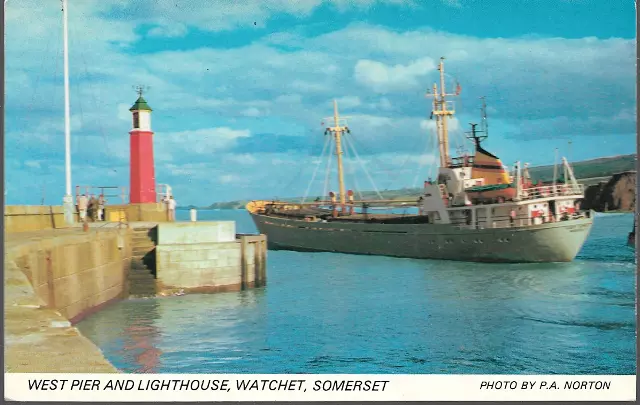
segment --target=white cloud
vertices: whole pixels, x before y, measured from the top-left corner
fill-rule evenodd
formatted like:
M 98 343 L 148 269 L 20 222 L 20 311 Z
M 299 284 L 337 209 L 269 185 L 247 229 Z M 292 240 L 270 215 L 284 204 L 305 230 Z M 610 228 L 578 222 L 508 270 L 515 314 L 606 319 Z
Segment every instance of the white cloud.
M 253 165 L 257 163 L 257 159 L 253 155 L 247 154 L 225 154 L 221 159 L 230 163 L 246 165 Z
M 24 165 L 29 168 L 38 169 L 42 168 L 39 161 L 29 160 L 28 160 L 24 162 Z
M 202 48 L 179 51 L 149 51 L 139 58 L 132 49 L 145 34 L 144 42 L 163 50 L 162 42 L 151 35 L 180 35 L 179 26 L 215 31 L 240 26 L 253 28 L 253 22 L 272 28 L 269 17 L 282 10 L 298 17 L 321 5 L 320 1 L 301 2 L 280 1 L 233 2 L 216 16 L 217 9 L 195 2 L 192 9 L 173 10 L 176 2 L 156 1 L 147 4 L 123 1 L 113 9 L 113 2 L 71 2 L 70 11 L 71 92 L 74 150 L 74 181 L 90 181 L 95 172 L 75 173 L 87 159 L 105 165 L 120 165 L 128 159 L 129 108 L 135 99 L 131 86 L 140 83 L 152 86 L 146 97 L 154 109 L 155 151 L 159 178 L 190 169 L 180 163 L 216 160 L 199 169 L 217 176 L 239 174 L 240 167 L 223 169 L 214 165 L 270 163 L 269 169 L 246 177 L 252 189 L 218 185 L 232 198 L 249 193 L 270 193 L 275 184 L 292 175 L 291 164 L 300 161 L 299 150 L 278 154 L 256 153 L 243 157 L 242 150 L 235 150 L 237 157 L 227 152 L 252 134 L 284 132 L 322 142 L 319 121 L 331 113 L 330 99 L 337 98 L 346 112 L 354 136 L 366 150 L 358 150 L 364 160 L 389 154 L 418 156 L 424 149 L 425 131 L 420 127 L 430 111 L 430 101 L 422 96 L 437 77 L 434 61 L 445 55 L 448 84 L 459 79 L 463 93 L 456 99 L 458 114 L 470 114 L 459 122 L 477 122 L 479 96 L 488 95 L 492 137 L 501 137 L 499 128 L 518 137 L 547 135 L 552 137 L 570 129 L 586 134 L 604 130 L 627 131 L 635 121 L 635 41 L 626 39 L 500 38 L 483 39 L 429 30 L 397 31 L 361 23 L 310 38 L 295 32 L 275 33 L 250 44 L 231 48 L 213 42 Z M 52 172 L 63 164 L 63 108 L 61 42 L 61 17 L 58 3 L 45 7 L 31 0 L 7 3 L 6 42 L 6 141 Z M 8 167 L 7 177 L 23 178 L 19 168 Z M 203 175 L 191 179 L 201 185 L 210 179 Z M 385 155 L 392 167 L 400 160 Z M 144 33 L 138 23 L 143 23 L 152 30 Z M 359 6 L 375 6 L 374 2 L 361 1 Z M 524 133 L 525 125 L 536 130 Z M 119 21 L 104 15 L 118 15 Z M 121 184 L 129 183 L 125 174 Z
M 249 117 L 258 117 L 262 114 L 260 110 L 254 107 L 250 107 L 242 111 L 241 114 L 242 115 Z
M 236 140 L 240 138 L 245 138 L 250 136 L 250 130 L 238 130 L 226 127 L 218 127 L 216 128 L 206 128 L 194 130 L 165 133 L 163 132 L 158 132 L 155 138 L 155 146 L 160 151 L 174 156 L 182 154 L 182 158 L 186 158 L 191 155 L 208 155 L 218 151 L 225 150 L 235 145 Z
M 362 103 L 359 97 L 357 96 L 347 96 L 343 97 L 340 97 L 336 99 L 337 102 L 340 108 L 345 108 L 347 109 L 357 107 L 361 105 Z
M 411 89 L 420 85 L 418 78 L 422 77 L 433 71 L 436 65 L 431 58 L 422 58 L 404 65 L 398 64 L 393 66 L 389 66 L 381 62 L 369 60 L 359 60 L 354 67 L 354 76 L 356 81 L 371 88 L 377 92 L 384 93 L 392 91 L 399 91 Z
M 188 31 L 188 29 L 186 25 L 178 23 L 171 23 L 167 24 L 163 24 L 155 27 L 151 29 L 146 34 L 151 37 L 180 37 L 186 35 Z
M 219 175 L 218 181 L 223 184 L 233 183 L 237 183 L 243 179 L 239 176 L 234 174 L 224 174 L 220 176 Z

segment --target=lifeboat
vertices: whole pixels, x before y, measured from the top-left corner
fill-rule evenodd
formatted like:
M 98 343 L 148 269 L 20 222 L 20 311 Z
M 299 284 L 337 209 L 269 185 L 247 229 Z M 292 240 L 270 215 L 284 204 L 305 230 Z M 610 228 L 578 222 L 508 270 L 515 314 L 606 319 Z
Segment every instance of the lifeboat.
M 479 201 L 480 202 L 490 202 L 498 200 L 508 201 L 516 197 L 516 187 L 511 184 L 491 184 L 489 185 L 476 186 L 465 189 L 465 192 L 470 199 Z

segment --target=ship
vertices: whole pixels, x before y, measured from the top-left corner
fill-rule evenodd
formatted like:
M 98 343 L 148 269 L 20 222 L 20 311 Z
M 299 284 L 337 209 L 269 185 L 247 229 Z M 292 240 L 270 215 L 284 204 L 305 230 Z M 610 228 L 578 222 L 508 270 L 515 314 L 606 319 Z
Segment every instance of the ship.
M 351 131 L 339 114 L 337 103 L 334 99 L 333 125 L 326 128 L 325 134 L 334 138 L 339 190 L 313 202 L 297 202 L 277 200 L 252 200 L 245 206 L 259 231 L 267 235 L 268 247 L 273 250 L 288 250 L 312 252 L 327 252 L 472 262 L 532 263 L 551 262 L 568 262 L 574 260 L 590 232 L 595 212 L 580 208 L 584 193 L 583 185 L 579 184 L 567 159 L 563 157 L 561 161 L 564 175 L 561 180 L 557 179 L 558 164 L 554 164 L 553 182 L 532 184 L 527 166 L 516 162 L 511 173 L 498 157 L 485 149 L 482 142 L 488 135 L 486 120 L 486 105 L 483 98 L 483 131 L 478 131 L 473 123 L 468 138 L 474 142 L 475 153 L 451 157 L 449 147 L 448 120 L 455 115 L 455 104 L 448 98 L 460 95 L 459 83 L 454 93 L 445 93 L 444 57 L 438 64 L 440 87 L 436 82 L 426 95 L 433 98 L 431 119 L 435 119 L 439 158 L 438 179 L 425 181 L 421 195 L 414 199 L 355 200 L 353 190 L 347 190 L 344 184 L 342 138 L 349 135 Z M 412 213 L 376 212 L 376 208 L 395 208 L 416 207 Z

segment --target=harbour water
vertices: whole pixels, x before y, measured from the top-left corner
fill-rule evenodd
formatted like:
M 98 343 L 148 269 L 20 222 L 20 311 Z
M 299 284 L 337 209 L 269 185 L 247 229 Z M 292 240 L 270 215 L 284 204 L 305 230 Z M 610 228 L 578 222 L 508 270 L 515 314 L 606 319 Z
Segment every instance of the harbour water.
M 321 253 L 268 251 L 267 287 L 240 292 L 121 301 L 80 322 L 79 329 L 102 349 L 108 359 L 125 373 L 281 373 L 570 374 L 636 374 L 635 254 L 625 243 L 633 222 L 633 214 L 597 215 L 591 235 L 575 262 L 556 264 L 480 264 Z M 256 232 L 246 211 L 201 211 L 197 212 L 200 220 L 235 220 L 238 232 Z M 179 211 L 177 219 L 188 220 L 189 211 Z

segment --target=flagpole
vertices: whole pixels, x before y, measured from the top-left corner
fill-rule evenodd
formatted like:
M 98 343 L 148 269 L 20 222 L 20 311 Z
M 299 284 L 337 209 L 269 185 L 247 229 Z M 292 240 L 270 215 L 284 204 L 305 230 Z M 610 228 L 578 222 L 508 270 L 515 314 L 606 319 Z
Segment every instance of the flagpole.
M 64 219 L 66 224 L 71 225 L 75 222 L 74 215 L 74 208 L 73 199 L 71 193 L 71 178 L 70 125 L 69 77 L 68 44 L 68 7 L 67 0 L 62 0 L 63 22 L 63 40 L 64 62 L 64 85 L 65 107 L 65 194 L 63 198 L 63 205 Z

